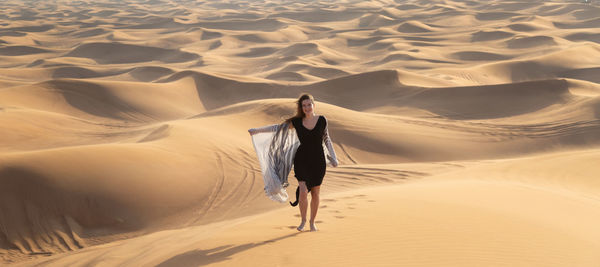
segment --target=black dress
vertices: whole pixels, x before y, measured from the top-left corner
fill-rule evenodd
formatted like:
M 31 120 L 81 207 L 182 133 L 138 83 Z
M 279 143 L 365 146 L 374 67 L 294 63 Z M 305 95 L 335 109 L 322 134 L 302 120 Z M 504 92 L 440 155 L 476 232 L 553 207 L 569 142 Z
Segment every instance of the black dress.
M 305 181 L 309 192 L 312 187 L 321 185 L 326 171 L 326 164 L 323 146 L 323 141 L 327 124 L 326 118 L 320 115 L 315 126 L 312 130 L 306 129 L 302 123 L 302 118 L 296 118 L 291 121 L 296 131 L 300 144 L 294 158 L 294 168 L 295 176 L 298 181 Z

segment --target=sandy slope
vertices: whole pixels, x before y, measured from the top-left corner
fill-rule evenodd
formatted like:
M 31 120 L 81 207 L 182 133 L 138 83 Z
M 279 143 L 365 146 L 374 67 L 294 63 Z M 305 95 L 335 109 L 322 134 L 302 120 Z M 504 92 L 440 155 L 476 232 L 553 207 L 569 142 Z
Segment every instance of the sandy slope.
M 9 1 L 3 4 L 0 27 L 0 264 L 37 265 L 121 265 L 197 266 L 207 264 L 239 266 L 249 262 L 259 266 L 333 265 L 488 266 L 597 266 L 600 260 L 595 253 L 599 248 L 600 188 L 596 178 L 600 144 L 600 7 L 596 1 L 465 1 L 459 0 L 355 1 L 163 1 Z M 297 211 L 264 198 L 261 173 L 246 129 L 276 123 L 294 112 L 294 99 L 303 91 L 317 97 L 317 111 L 327 116 L 341 167 L 328 169 L 319 216 L 320 233 L 296 233 Z
M 598 173 L 597 162 L 600 156 L 597 150 L 579 150 L 531 157 L 475 163 L 471 162 L 451 162 L 469 167 L 462 169 L 449 169 L 420 181 L 415 180 L 399 185 L 367 188 L 328 194 L 321 207 L 320 231 L 316 233 L 292 231 L 295 226 L 289 219 L 297 212 L 289 208 L 280 209 L 260 215 L 220 223 L 159 232 L 120 242 L 85 249 L 57 257 L 35 261 L 50 266 L 105 264 L 109 265 L 134 264 L 164 266 L 196 266 L 208 264 L 231 266 L 245 265 L 249 262 L 261 266 L 349 265 L 472 266 L 593 266 L 598 261 L 596 252 L 600 245 L 600 233 L 595 224 L 600 218 L 600 209 L 597 192 L 599 184 L 592 173 Z M 576 178 L 565 177 L 563 165 L 573 165 L 581 173 Z M 406 164 L 398 164 L 387 168 L 398 170 L 420 170 L 421 166 Z M 542 166 L 557 166 L 542 170 L 532 162 Z

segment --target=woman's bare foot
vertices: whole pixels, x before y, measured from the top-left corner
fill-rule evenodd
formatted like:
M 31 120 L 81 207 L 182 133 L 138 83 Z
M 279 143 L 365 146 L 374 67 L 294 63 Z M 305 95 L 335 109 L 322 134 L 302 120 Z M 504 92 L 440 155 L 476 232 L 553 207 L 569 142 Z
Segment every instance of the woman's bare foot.
M 303 220 L 299 226 L 297 228 L 298 231 L 303 231 L 304 229 L 304 225 L 305 227 L 306 220 Z
M 310 231 L 312 232 L 315 231 L 318 231 L 318 229 L 315 224 L 316 223 L 310 223 L 310 229 L 311 227 Z

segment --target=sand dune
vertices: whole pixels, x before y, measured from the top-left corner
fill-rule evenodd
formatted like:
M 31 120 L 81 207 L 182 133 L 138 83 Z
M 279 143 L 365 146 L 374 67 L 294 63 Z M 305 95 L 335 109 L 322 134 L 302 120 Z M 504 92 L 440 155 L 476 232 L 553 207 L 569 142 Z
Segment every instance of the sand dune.
M 0 254 L 0 265 L 31 266 L 81 266 L 96 265 L 189 266 L 212 265 L 303 266 L 598 266 L 600 203 L 600 185 L 596 178 L 600 153 L 600 7 L 597 1 L 471 1 L 467 0 L 341 1 L 92 1 L 62 2 L 5 0 L 0 18 Z M 298 211 L 265 198 L 259 164 L 246 129 L 280 122 L 294 113 L 294 100 L 303 91 L 315 95 L 317 113 L 327 116 L 330 132 L 341 166 L 327 169 L 317 221 L 320 231 L 315 233 L 297 232 Z M 289 194 L 298 184 L 291 173 Z
M 303 22 L 310 22 L 314 23 L 323 22 L 329 22 L 344 21 L 356 18 L 362 15 L 363 11 L 343 10 L 340 12 L 325 10 L 311 10 L 306 12 L 281 12 L 273 17 L 280 17 L 287 18 Z
M 570 40 L 573 41 L 589 41 L 593 42 L 600 43 L 600 35 L 596 34 L 582 33 L 576 33 L 566 36 L 565 38 Z
M 474 33 L 471 40 L 476 42 L 487 41 L 491 41 L 495 40 L 502 39 L 513 36 L 515 34 L 513 33 L 502 31 L 480 31 L 475 33 Z
M 152 95 L 164 95 L 157 98 L 152 97 L 140 98 L 135 91 L 140 90 L 139 84 L 118 82 L 93 82 L 73 80 L 54 80 L 31 86 L 17 87 L 2 90 L 2 103 L 6 105 L 15 105 L 20 108 L 29 108 L 44 111 L 64 114 L 84 118 L 98 118 L 139 121 L 146 121 L 161 120 L 188 116 L 203 110 L 202 106 L 198 101 L 196 92 L 190 88 L 175 89 L 180 93 L 166 94 L 161 85 L 153 85 L 142 90 L 149 92 L 154 88 Z M 123 90 L 118 88 L 129 88 Z M 182 104 L 188 102 L 187 106 Z M 164 108 L 155 109 L 160 106 Z
M 509 49 L 510 48 L 529 48 L 542 46 L 545 47 L 556 45 L 556 43 L 552 37 L 546 36 L 532 36 L 530 37 L 516 37 L 511 39 L 506 42 Z
M 205 28 L 217 30 L 227 30 L 250 31 L 263 31 L 270 32 L 278 30 L 283 28 L 286 24 L 276 19 L 261 19 L 257 20 L 233 20 L 213 22 L 199 22 L 193 25 L 198 26 Z
M 151 47 L 140 46 L 116 43 L 88 43 L 79 46 L 64 56 L 69 57 L 80 57 L 92 59 L 101 64 L 112 64 L 135 63 L 156 60 L 167 63 L 175 63 L 193 60 L 198 58 L 200 56 L 195 54 L 173 50 Z M 151 58 L 146 58 L 146 55 L 151 55 Z
M 301 233 L 289 231 L 293 227 L 286 218 L 296 213 L 290 209 L 281 209 L 260 215 L 226 222 L 159 232 L 106 246 L 92 247 L 58 258 L 41 259 L 36 262 L 51 266 L 96 264 L 101 263 L 113 265 L 135 263 L 147 265 L 168 266 L 217 265 L 232 266 L 256 261 L 299 266 L 307 264 L 323 265 L 368 265 L 383 259 L 388 263 L 408 264 L 418 266 L 478 266 L 487 264 L 525 266 L 532 265 L 568 265 L 574 263 L 585 266 L 597 264 L 595 251 L 598 247 L 598 232 L 595 222 L 600 217 L 596 199 L 588 197 L 577 188 L 565 189 L 561 174 L 548 170 L 540 173 L 539 168 L 531 168 L 531 162 L 542 162 L 540 166 L 559 166 L 572 161 L 588 173 L 598 170 L 590 163 L 597 159 L 598 151 L 575 151 L 561 154 L 550 154 L 546 156 L 476 164 L 471 168 L 454 171 L 450 168 L 430 177 L 428 182 L 414 180 L 396 186 L 367 188 L 328 195 L 323 201 L 321 222 L 322 228 L 319 233 Z M 531 174 L 528 170 L 506 169 L 506 165 L 530 167 L 541 180 L 523 178 Z M 406 164 L 394 166 L 403 170 L 418 170 L 419 166 Z M 556 213 L 568 216 L 569 220 L 557 220 Z M 521 178 L 516 181 L 504 181 L 506 176 Z M 386 203 L 394 203 L 394 209 L 387 208 Z M 550 183 L 558 186 L 552 189 L 545 187 Z M 373 221 L 377 222 L 378 231 L 373 230 Z M 314 243 L 323 244 L 318 250 L 314 248 Z M 594 181 L 590 176 L 579 181 Z M 490 171 L 501 176 L 489 177 Z M 305 257 L 309 252 L 316 257 Z M 474 165 L 466 162 L 462 166 Z M 346 248 L 334 254 L 341 247 Z
M 93 29 L 89 30 L 86 30 L 75 33 L 73 36 L 79 38 L 85 38 L 100 35 L 104 34 L 108 32 L 104 29 Z
M 406 33 L 417 33 L 430 32 L 435 31 L 428 25 L 424 24 L 417 21 L 409 21 L 401 24 L 397 29 L 399 32 Z
M 518 15 L 518 13 L 508 12 L 480 12 L 475 15 L 478 20 L 485 21 L 503 20 L 508 19 L 517 15 Z
M 6 46 L 1 48 L 0 49 L 0 55 L 9 56 L 17 56 L 34 54 L 45 53 L 51 52 L 51 51 L 34 47 L 26 46 Z
M 289 65 L 281 71 L 289 71 L 298 72 L 305 71 L 309 74 L 317 77 L 330 79 L 335 78 L 346 76 L 349 74 L 345 72 L 334 68 L 330 68 L 314 67 L 309 65 L 303 64 L 292 64 L 294 65 Z
M 554 25 L 558 28 L 565 29 L 569 29 L 590 28 L 597 28 L 600 24 L 600 18 L 595 18 L 597 19 L 592 19 L 584 21 L 572 23 L 565 23 L 555 22 Z
M 31 26 L 13 27 L 3 28 L 3 33 L 4 31 L 21 32 L 45 32 L 55 28 L 55 26 L 53 25 L 40 25 L 38 26 Z
M 306 81 L 307 79 L 305 76 L 299 73 L 286 71 L 282 71 L 280 72 L 274 73 L 266 77 L 269 79 L 277 80 L 290 81 Z
M 512 30 L 522 32 L 524 32 L 539 31 L 540 29 L 538 25 L 534 25 L 527 23 L 515 23 L 507 26 Z
M 565 72 L 560 74 L 562 76 L 580 80 L 593 82 L 594 83 L 599 83 L 600 79 L 600 72 L 599 74 L 600 69 L 598 68 L 583 68 L 581 69 L 577 69 L 569 70 Z
M 452 54 L 453 56 L 459 59 L 467 61 L 469 60 L 474 61 L 490 61 L 508 59 L 511 57 L 494 53 L 475 51 L 463 51 L 461 52 L 457 52 Z
M 513 59 L 501 62 L 478 66 L 475 68 L 483 68 L 482 72 L 486 72 L 488 77 L 496 77 L 505 82 L 514 82 L 561 77 L 559 74 L 571 68 L 584 68 L 596 65 L 593 61 L 599 56 L 597 45 L 583 44 L 560 50 L 555 52 L 525 60 L 517 60 Z
M 396 24 L 396 20 L 392 18 L 386 16 L 380 15 L 376 15 L 372 14 L 374 15 L 369 15 L 361 17 L 358 26 L 361 27 L 380 27 L 392 25 Z

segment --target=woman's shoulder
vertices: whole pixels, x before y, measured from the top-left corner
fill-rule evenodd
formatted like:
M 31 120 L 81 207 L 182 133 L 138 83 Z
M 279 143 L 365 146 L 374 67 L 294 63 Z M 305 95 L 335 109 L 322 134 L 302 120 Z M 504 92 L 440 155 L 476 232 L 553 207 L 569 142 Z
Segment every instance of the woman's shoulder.
M 325 116 L 323 115 L 319 115 L 319 120 L 322 120 L 325 126 L 327 126 L 328 122 Z
M 298 123 L 301 123 L 302 119 L 302 118 L 295 117 L 293 118 L 292 118 L 289 120 L 291 127 L 296 127 Z

